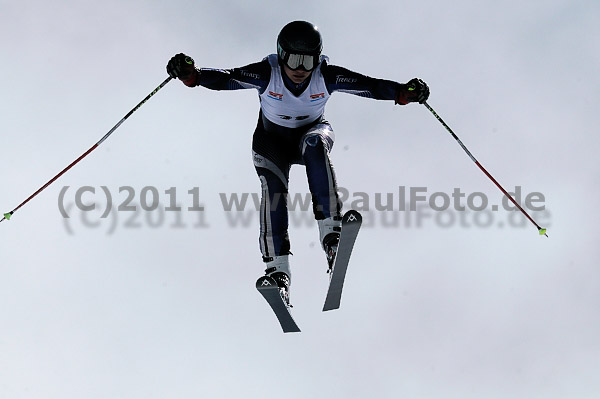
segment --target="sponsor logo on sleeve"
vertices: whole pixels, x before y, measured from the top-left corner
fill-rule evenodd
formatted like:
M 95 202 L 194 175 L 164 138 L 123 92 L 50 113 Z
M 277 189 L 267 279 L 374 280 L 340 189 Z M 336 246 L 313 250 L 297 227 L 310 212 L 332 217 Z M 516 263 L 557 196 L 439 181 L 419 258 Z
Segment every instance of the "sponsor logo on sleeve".
M 241 74 L 242 76 L 257 80 L 260 80 L 261 78 L 262 77 L 258 74 L 249 72 L 245 70 L 241 70 Z
M 359 79 L 346 77 L 342 75 L 337 75 L 336 78 L 336 84 L 347 83 L 356 83 L 358 80 Z

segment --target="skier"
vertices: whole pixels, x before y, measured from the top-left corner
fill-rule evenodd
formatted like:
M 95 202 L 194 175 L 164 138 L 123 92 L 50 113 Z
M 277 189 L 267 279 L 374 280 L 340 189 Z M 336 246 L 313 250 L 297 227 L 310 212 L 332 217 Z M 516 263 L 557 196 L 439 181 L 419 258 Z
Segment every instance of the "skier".
M 259 62 L 231 69 L 196 68 L 193 59 L 182 53 L 176 55 L 168 62 L 167 71 L 170 76 L 179 79 L 188 87 L 202 86 L 214 90 L 256 89 L 259 95 L 260 109 L 257 125 L 254 131 L 252 147 L 254 165 L 261 183 L 262 193 L 260 213 L 260 248 L 266 267 L 265 273 L 276 281 L 285 302 L 289 307 L 289 290 L 292 275 L 289 262 L 290 248 L 286 196 L 288 192 L 289 171 L 292 164 L 304 165 L 313 202 L 313 211 L 318 224 L 321 246 L 325 252 L 330 270 L 334 261 L 341 229 L 341 202 L 338 196 L 335 174 L 329 155 L 334 143 L 334 132 L 329 122 L 324 119 L 324 107 L 331 94 L 337 91 L 380 100 L 394 100 L 396 104 L 406 105 L 411 102 L 425 102 L 429 95 L 429 88 L 422 80 L 415 78 L 405 84 L 369 77 L 329 63 L 328 57 L 322 54 L 322 37 L 317 27 L 307 21 L 293 21 L 282 28 L 277 39 L 277 53 L 269 55 Z

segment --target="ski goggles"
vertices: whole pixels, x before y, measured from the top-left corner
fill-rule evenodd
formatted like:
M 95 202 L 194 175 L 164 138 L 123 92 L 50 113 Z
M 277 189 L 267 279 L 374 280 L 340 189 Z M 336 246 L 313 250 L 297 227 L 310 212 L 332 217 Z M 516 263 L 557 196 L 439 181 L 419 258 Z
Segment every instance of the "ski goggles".
M 292 70 L 296 70 L 302 68 L 308 71 L 312 71 L 318 65 L 319 61 L 319 55 L 297 54 L 291 54 L 286 52 L 282 49 L 280 49 L 280 56 L 284 64 Z

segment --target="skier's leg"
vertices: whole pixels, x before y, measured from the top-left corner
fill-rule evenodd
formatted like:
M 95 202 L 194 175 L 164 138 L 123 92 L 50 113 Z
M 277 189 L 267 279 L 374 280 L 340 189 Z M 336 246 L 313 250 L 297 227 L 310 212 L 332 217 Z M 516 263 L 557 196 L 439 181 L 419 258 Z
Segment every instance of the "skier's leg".
M 259 244 L 263 259 L 266 262 L 277 256 L 289 255 L 290 251 L 290 245 L 288 235 L 287 195 L 288 191 L 288 171 L 283 171 L 274 163 L 265 157 L 254 152 L 253 155 L 255 167 L 261 183 L 260 230 Z
M 306 171 L 313 202 L 313 209 L 316 219 L 320 220 L 332 217 L 339 217 L 341 210 L 341 203 L 339 199 L 334 169 L 329 157 L 329 153 L 333 147 L 334 139 L 334 134 L 330 125 L 326 123 L 322 123 L 315 126 L 305 133 L 301 141 L 301 152 L 302 162 L 306 167 Z
M 313 202 L 313 211 L 318 222 L 321 244 L 326 253 L 328 262 L 331 268 L 337 249 L 341 227 L 341 209 L 342 205 L 338 195 L 335 174 L 329 155 L 334 141 L 334 135 L 330 125 L 326 123 L 321 123 L 312 128 L 303 136 L 301 153 L 303 162 L 306 166 L 306 171 Z
M 287 201 L 289 174 L 291 163 L 290 159 L 289 143 L 286 135 L 281 135 L 265 132 L 262 116 L 260 116 L 253 136 L 252 149 L 255 168 L 261 182 L 260 232 L 259 239 L 260 248 L 266 268 L 266 274 L 274 279 L 279 287 L 284 300 L 289 304 L 289 289 L 291 281 L 291 272 L 289 263 L 290 245 L 288 234 L 288 224 Z
M 253 155 L 255 167 L 260 180 L 262 191 L 260 213 L 260 233 L 259 240 L 261 252 L 265 263 L 265 274 L 273 278 L 280 289 L 283 300 L 289 305 L 289 294 L 292 274 L 289 263 L 290 245 L 288 234 L 287 196 L 288 190 L 288 167 L 285 173 L 273 162 L 265 157 L 254 152 Z

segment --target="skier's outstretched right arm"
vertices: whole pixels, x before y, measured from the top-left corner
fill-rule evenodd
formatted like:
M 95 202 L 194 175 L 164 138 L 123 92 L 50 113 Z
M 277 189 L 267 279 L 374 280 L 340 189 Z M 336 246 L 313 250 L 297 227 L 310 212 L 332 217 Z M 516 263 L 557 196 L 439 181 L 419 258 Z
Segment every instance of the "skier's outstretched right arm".
M 234 90 L 251 88 L 255 88 L 261 93 L 265 90 L 269 82 L 271 69 L 267 60 L 252 64 L 239 68 L 226 69 L 196 68 L 193 58 L 181 53 L 171 58 L 167 66 L 167 72 L 171 77 L 180 79 L 187 87 L 202 86 L 214 90 Z

